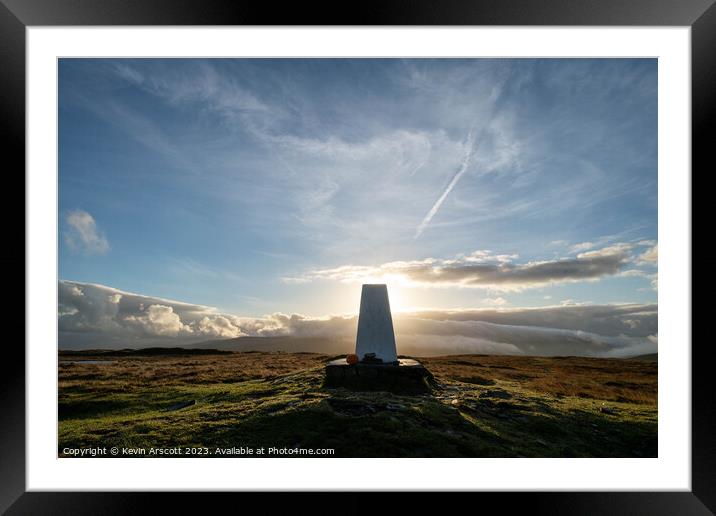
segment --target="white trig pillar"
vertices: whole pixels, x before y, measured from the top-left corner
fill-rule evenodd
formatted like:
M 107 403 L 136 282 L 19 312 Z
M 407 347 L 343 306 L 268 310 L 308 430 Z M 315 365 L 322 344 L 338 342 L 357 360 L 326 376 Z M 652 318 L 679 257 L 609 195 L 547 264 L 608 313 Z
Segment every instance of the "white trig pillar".
M 397 362 L 396 344 L 387 288 L 386 284 L 364 284 L 362 288 L 356 344 L 356 351 L 359 361 L 364 361 L 367 354 L 374 354 L 375 359 L 379 359 L 388 364 Z

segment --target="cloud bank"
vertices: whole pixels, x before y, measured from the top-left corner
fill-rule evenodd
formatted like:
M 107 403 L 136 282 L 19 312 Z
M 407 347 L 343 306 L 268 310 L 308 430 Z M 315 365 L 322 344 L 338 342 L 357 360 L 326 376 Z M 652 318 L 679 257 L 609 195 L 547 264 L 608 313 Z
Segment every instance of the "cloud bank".
M 637 259 L 640 263 L 652 259 L 653 253 L 651 249 L 634 258 L 632 251 L 639 245 L 624 243 L 618 243 L 601 249 L 582 252 L 573 257 L 547 261 L 533 261 L 525 263 L 515 263 L 516 255 L 495 255 L 488 251 L 476 251 L 469 255 L 462 255 L 452 259 L 428 258 L 424 260 L 391 262 L 376 266 L 347 265 L 326 269 L 312 270 L 296 278 L 287 278 L 287 281 L 302 282 L 324 279 L 351 283 L 382 282 L 389 280 L 398 281 L 405 285 L 424 286 L 487 288 L 500 291 L 511 291 L 540 287 L 551 284 L 595 280 L 620 273 L 627 265 Z
M 394 321 L 400 354 L 433 355 L 459 353 L 490 353 L 538 355 L 625 356 L 657 352 L 657 305 L 629 304 L 625 305 L 563 306 L 527 308 L 460 310 L 433 310 L 396 314 Z M 304 337 L 335 339 L 335 353 L 349 351 L 356 332 L 356 315 L 336 315 L 317 318 L 302 315 L 277 313 L 258 318 L 241 317 L 218 312 L 215 308 L 126 292 L 108 286 L 60 280 L 58 306 L 59 347 L 63 349 L 76 348 L 111 348 L 185 345 L 206 340 L 248 336 L 271 337 Z M 293 351 L 311 351 L 303 348 Z

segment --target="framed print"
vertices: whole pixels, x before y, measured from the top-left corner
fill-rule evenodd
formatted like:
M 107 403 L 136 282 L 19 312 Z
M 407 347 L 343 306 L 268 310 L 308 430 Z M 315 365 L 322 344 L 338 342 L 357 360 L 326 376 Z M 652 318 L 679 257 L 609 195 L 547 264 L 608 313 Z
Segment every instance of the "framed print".
M 273 13 L 245 4 L 96 3 L 5 2 L 2 10 L 4 118 L 7 143 L 26 171 L 26 352 L 11 348 L 8 364 L 19 364 L 3 377 L 3 507 L 8 513 L 141 512 L 145 496 L 185 509 L 195 502 L 179 492 L 342 491 L 355 509 L 374 491 L 470 491 L 545 512 L 703 514 L 714 510 L 713 391 L 708 380 L 709 348 L 691 337 L 691 170 L 709 162 L 707 130 L 712 121 L 716 9 L 708 2 L 612 3 L 572 2 L 447 2 L 438 13 L 426 2 L 408 8 L 388 1 L 347 20 L 317 6 Z

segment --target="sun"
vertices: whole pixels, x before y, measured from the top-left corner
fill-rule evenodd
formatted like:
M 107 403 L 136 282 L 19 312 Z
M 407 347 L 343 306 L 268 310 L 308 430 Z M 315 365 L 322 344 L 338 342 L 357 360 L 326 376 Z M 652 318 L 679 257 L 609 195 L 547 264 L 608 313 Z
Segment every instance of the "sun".
M 413 310 L 416 306 L 416 301 L 413 294 L 414 289 L 406 285 L 405 277 L 394 275 L 377 275 L 372 277 L 362 277 L 360 282 L 352 284 L 357 288 L 351 288 L 350 291 L 346 291 L 346 300 L 351 299 L 346 303 L 357 307 L 357 299 L 360 299 L 360 284 L 384 284 L 387 286 L 389 302 L 392 313 L 405 312 Z
M 394 283 L 387 282 L 388 293 L 391 312 L 395 313 L 407 311 L 411 308 L 409 293 L 406 292 L 406 289 L 399 286 Z

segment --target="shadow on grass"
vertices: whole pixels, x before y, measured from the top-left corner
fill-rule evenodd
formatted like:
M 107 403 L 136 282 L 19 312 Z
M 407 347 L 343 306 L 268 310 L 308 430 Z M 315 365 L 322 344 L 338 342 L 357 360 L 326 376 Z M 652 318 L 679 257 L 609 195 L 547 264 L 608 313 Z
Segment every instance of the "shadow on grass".
M 656 423 L 622 420 L 607 415 L 580 410 L 562 412 L 545 405 L 536 411 L 507 401 L 478 400 L 453 406 L 439 401 L 434 395 L 400 396 L 384 392 L 361 392 L 322 388 L 328 396 L 310 405 L 296 408 L 283 407 L 261 412 L 204 437 L 212 446 L 225 447 L 239 444 L 256 448 L 333 448 L 337 457 L 642 457 L 657 456 Z
M 449 457 L 472 456 L 501 456 L 504 452 L 498 437 L 474 428 L 454 410 L 434 403 L 429 407 L 418 408 L 401 404 L 396 399 L 394 403 L 375 401 L 357 400 L 339 395 L 326 398 L 312 406 L 269 414 L 264 413 L 248 418 L 231 428 L 226 428 L 208 437 L 213 446 L 225 447 L 238 443 L 248 447 L 299 448 L 311 449 L 324 448 L 335 449 L 335 457 Z

